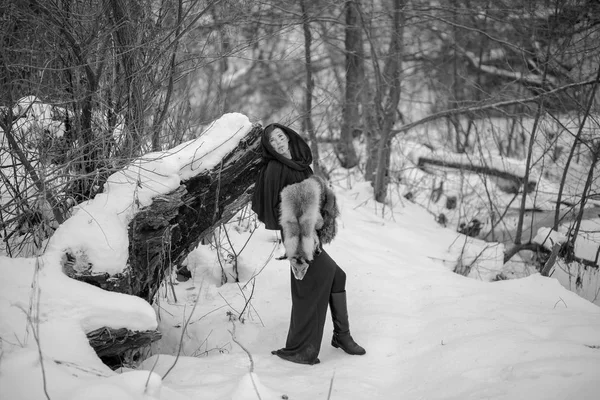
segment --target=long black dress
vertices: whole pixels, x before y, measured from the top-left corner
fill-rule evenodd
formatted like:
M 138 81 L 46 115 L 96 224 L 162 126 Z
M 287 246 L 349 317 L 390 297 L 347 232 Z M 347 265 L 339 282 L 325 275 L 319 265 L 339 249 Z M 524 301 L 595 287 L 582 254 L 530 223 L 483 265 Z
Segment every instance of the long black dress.
M 318 363 L 318 355 L 320 351 L 330 296 L 334 282 L 339 273 L 340 268 L 327 253 L 324 249 L 314 260 L 303 279 L 298 281 L 291 272 L 291 287 L 292 307 L 289 330 L 285 348 L 277 350 L 278 354 L 289 360 L 301 363 L 312 364 Z
M 345 274 L 326 252 L 322 251 L 313 261 L 303 280 L 296 280 L 290 268 L 292 306 L 289 330 L 285 347 L 274 352 L 283 358 L 299 363 L 314 364 L 319 362 L 318 357 L 321 345 L 329 301 L 333 288 L 339 293 L 345 290 Z M 268 230 L 281 230 L 279 223 L 279 194 L 285 186 L 299 182 L 313 174 L 310 164 L 312 160 L 310 149 L 304 140 L 293 130 L 283 125 L 273 124 L 265 127 L 262 138 L 263 158 L 264 163 L 257 180 L 252 202 L 252 208 Z M 276 127 L 284 131 L 290 140 L 290 148 L 293 160 L 289 160 L 276 152 L 269 143 L 269 134 Z

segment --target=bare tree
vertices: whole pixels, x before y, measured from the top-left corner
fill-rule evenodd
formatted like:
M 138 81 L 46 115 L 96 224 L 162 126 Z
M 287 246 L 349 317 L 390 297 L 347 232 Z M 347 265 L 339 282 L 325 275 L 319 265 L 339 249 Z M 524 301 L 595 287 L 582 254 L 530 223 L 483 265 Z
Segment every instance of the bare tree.
M 306 76 L 305 108 L 302 120 L 303 130 L 307 132 L 310 139 L 310 144 L 313 157 L 313 166 L 315 174 L 320 176 L 324 176 L 324 173 L 320 165 L 319 154 L 316 135 L 312 117 L 312 104 L 314 84 L 312 68 L 312 60 L 311 53 L 312 37 L 308 12 L 307 9 L 306 0 L 301 0 L 300 4 L 302 15 L 302 22 L 304 37 Z
M 364 72 L 363 66 L 364 60 L 364 53 L 362 35 L 362 27 L 360 23 L 360 19 L 359 2 L 355 0 L 349 0 L 345 2 L 345 12 L 346 16 L 345 27 L 345 59 L 346 73 L 344 97 L 344 102 L 342 108 L 340 138 L 336 146 L 336 154 L 343 168 L 354 168 L 358 163 L 358 157 L 353 143 L 353 139 L 357 131 L 360 132 L 360 101 L 363 94 Z
M 372 93 L 373 97 L 365 100 L 373 103 L 373 107 L 366 112 L 365 119 L 367 142 L 367 149 L 368 157 L 366 171 L 366 179 L 373 182 L 375 199 L 383 203 L 386 197 L 391 149 L 391 142 L 396 132 L 392 129 L 399 118 L 398 106 L 400 99 L 402 76 L 402 63 L 404 47 L 404 9 L 406 5 L 406 0 L 394 0 L 391 4 L 392 8 L 390 14 L 391 23 L 389 33 L 389 44 L 387 52 L 383 55 L 376 54 L 377 45 L 371 33 L 367 29 L 372 60 L 375 85 Z M 384 62 L 383 72 L 380 67 L 380 62 Z M 364 19 L 362 26 L 366 26 Z
M 3 170 L 2 191 L 11 189 L 12 202 L 2 204 L 2 218 L 11 228 L 4 235 L 16 238 L 28 226 L 61 223 L 68 208 L 99 193 L 108 175 L 131 159 L 149 150 L 180 142 L 195 121 L 178 119 L 181 103 L 188 101 L 179 97 L 187 88 L 180 77 L 202 66 L 191 63 L 180 55 L 180 42 L 189 43 L 191 33 L 200 26 L 201 19 L 219 0 L 206 3 L 197 1 L 172 3 L 158 0 L 138 0 L 127 2 L 112 0 L 67 0 L 58 2 L 33 0 L 28 2 L 1 1 L 4 22 L 0 28 L 0 93 L 3 106 L 11 110 L 22 107 L 14 116 L 20 118 L 16 122 L 7 112 L 2 113 L 3 130 L 14 140 L 0 145 L 11 149 L 13 154 L 23 156 L 15 158 L 14 171 Z M 40 109 L 45 109 L 44 120 L 34 124 L 21 122 L 30 120 Z M 21 223 L 22 215 L 33 215 L 26 224 Z M 204 39 L 205 49 L 212 48 L 207 35 Z M 50 213 L 38 211 L 45 204 L 49 205 Z M 40 195 L 53 201 L 39 202 Z M 30 190 L 32 186 L 38 189 L 36 195 Z

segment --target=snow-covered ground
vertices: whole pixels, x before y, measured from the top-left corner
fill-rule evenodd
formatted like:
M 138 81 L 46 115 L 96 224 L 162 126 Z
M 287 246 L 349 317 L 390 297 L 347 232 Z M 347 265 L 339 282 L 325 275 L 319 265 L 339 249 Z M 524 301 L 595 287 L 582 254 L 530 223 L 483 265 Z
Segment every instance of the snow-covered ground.
M 255 373 L 266 388 L 260 398 L 280 398 L 284 393 L 292 399 L 326 399 L 333 376 L 332 399 L 451 399 L 456 398 L 529 399 L 596 398 L 600 385 L 600 352 L 593 348 L 600 340 L 600 309 L 563 288 L 555 280 L 535 275 L 524 279 L 489 283 L 462 277 L 448 270 L 456 258 L 450 249 L 457 238 L 454 233 L 435 224 L 428 213 L 408 202 L 395 212 L 396 222 L 385 221 L 373 215 L 371 204 L 364 202 L 369 194 L 368 186 L 358 186 L 352 191 L 338 191 L 342 212 L 342 224 L 339 236 L 327 251 L 348 273 L 347 287 L 353 336 L 369 351 L 365 357 L 349 356 L 329 345 L 331 322 L 327 324 L 319 365 L 312 367 L 290 364 L 270 355 L 270 351 L 284 344 L 289 315 L 289 271 L 285 261 L 271 260 L 262 268 L 275 246 L 273 233 L 258 228 L 240 259 L 244 285 L 248 277 L 257 273 L 250 311 L 244 314 L 245 322 L 229 322 L 228 311 L 241 312 L 252 290 L 252 283 L 243 291 L 235 283 L 217 287 L 220 271 L 216 256 L 208 247 L 200 248 L 196 258 L 194 280 L 178 285 L 178 293 L 187 293 L 187 301 L 163 303 L 161 330 L 167 332 L 163 349 L 173 353 L 180 337 L 182 308 L 190 309 L 192 299 L 201 298 L 191 322 L 203 318 L 188 327 L 183 353 L 198 356 L 177 365 L 164 383 L 172 387 L 182 387 L 191 398 L 228 399 L 240 388 L 253 392 L 245 377 L 250 364 L 247 356 L 231 339 L 232 324 L 236 323 L 236 337 L 252 355 Z M 231 230 L 230 235 L 238 249 L 245 243 L 247 233 Z M 173 359 L 160 356 L 154 371 L 164 372 L 173 363 Z M 149 370 L 157 360 L 154 356 L 143 364 Z M 236 398 L 258 398 L 249 394 Z M 190 379 L 201 387 L 189 386 Z
M 170 399 L 380 399 L 597 399 L 600 392 L 600 308 L 561 286 L 556 279 L 533 275 L 522 279 L 488 282 L 468 278 L 452 273 L 466 238 L 437 224 L 430 213 L 409 201 L 399 202 L 382 219 L 368 184 L 356 183 L 351 189 L 335 187 L 342 212 L 338 236 L 327 250 L 348 275 L 347 287 L 352 335 L 367 351 L 366 356 L 350 356 L 329 345 L 332 323 L 328 320 L 318 366 L 291 364 L 269 353 L 285 344 L 290 312 L 289 265 L 272 257 L 279 252 L 275 234 L 245 220 L 228 224 L 228 237 L 238 253 L 251 237 L 238 259 L 240 282 L 220 285 L 222 256 L 209 246 L 200 246 L 188 259 L 193 279 L 177 283 L 173 291 L 162 290 L 154 308 L 138 298 L 107 292 L 65 277 L 60 270 L 61 239 L 68 243 L 69 233 L 65 229 L 43 257 L 35 259 L 0 259 L 0 399 L 24 399 Z M 114 372 L 102 364 L 86 341 L 85 333 L 102 326 L 136 329 L 160 329 L 164 338 L 152 348 L 153 355 L 138 368 Z M 122 236 L 123 220 L 97 230 L 105 242 Z M 497 264 L 502 251 L 489 251 L 489 268 Z M 84 226 L 74 225 L 70 233 L 75 237 Z M 92 234 L 82 248 L 94 247 Z M 105 253 L 89 251 L 92 261 Z M 94 220 L 81 218 L 83 224 Z M 190 160 L 179 159 L 183 166 Z

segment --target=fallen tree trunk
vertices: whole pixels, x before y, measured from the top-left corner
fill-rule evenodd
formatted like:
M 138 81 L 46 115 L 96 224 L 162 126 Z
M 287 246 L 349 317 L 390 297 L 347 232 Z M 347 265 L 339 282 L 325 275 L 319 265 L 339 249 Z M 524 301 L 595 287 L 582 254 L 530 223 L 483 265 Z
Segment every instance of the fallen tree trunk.
M 125 360 L 123 360 L 124 354 L 131 350 L 143 348 L 160 339 L 162 335 L 157 331 L 131 331 L 125 328 L 115 329 L 104 327 L 95 330 L 87 334 L 88 339 L 92 347 L 105 364 L 112 368 L 116 368 L 122 365 Z M 137 355 L 131 355 L 132 361 L 136 361 Z
M 108 273 L 93 273 L 92 265 L 84 255 L 69 250 L 64 252 L 62 262 L 63 272 L 70 277 L 110 291 L 128 294 L 140 297 L 151 303 L 172 267 L 180 264 L 198 245 L 203 238 L 209 235 L 221 224 L 228 221 L 250 201 L 261 162 L 260 141 L 263 129 L 256 123 L 239 142 L 237 146 L 223 157 L 213 168 L 203 170 L 184 181 L 172 192 L 153 196 L 151 204 L 137 211 L 128 225 L 127 234 L 129 239 L 127 264 L 122 272 L 112 275 Z M 139 349 L 147 346 L 160 338 L 160 333 L 154 330 L 134 332 L 125 328 L 117 329 L 103 327 L 87 334 L 90 344 L 104 363 L 114 368 L 128 361 L 134 361 Z
M 561 244 L 555 244 L 550 250 L 539 244 L 532 242 L 515 245 L 505 251 L 503 262 L 505 264 L 520 251 L 533 251 L 545 256 L 546 260 L 539 270 L 542 275 L 545 276 L 550 272 L 557 259 L 561 259 L 567 264 L 574 262 L 579 263 L 587 267 L 600 268 L 597 260 L 590 260 L 575 256 L 574 251 L 574 246 L 569 242 L 565 242 Z
M 159 288 L 165 273 L 172 265 L 176 265 L 185 259 L 190 252 L 196 248 L 202 238 L 212 233 L 215 228 L 232 218 L 241 208 L 249 202 L 261 161 L 259 148 L 262 127 L 256 125 L 242 142 L 231 152 L 222 159 L 219 165 L 182 183 L 178 189 L 167 195 L 157 197 L 150 206 L 138 212 L 129 225 L 129 279 L 130 293 L 143 298 L 151 302 Z
M 226 155 L 216 166 L 182 182 L 177 189 L 167 194 L 156 196 L 150 205 L 140 210 L 128 225 L 129 251 L 128 264 L 123 273 L 113 275 L 105 274 L 98 275 L 69 269 L 67 264 L 64 269 L 65 273 L 72 278 L 86 282 L 106 290 L 124 293 L 140 297 L 151 303 L 160 287 L 167 271 L 184 260 L 190 252 L 196 248 L 202 238 L 210 234 L 216 227 L 232 218 L 241 208 L 249 202 L 261 161 L 260 140 L 262 129 L 261 125 L 255 125 L 237 147 Z
M 457 169 L 463 171 L 467 171 L 479 174 L 487 175 L 492 177 L 497 178 L 497 183 L 500 188 L 509 193 L 516 193 L 524 184 L 525 179 L 521 176 L 505 171 L 496 169 L 488 166 L 472 165 L 474 164 L 450 161 L 424 157 L 419 157 L 417 165 L 420 168 L 424 168 L 429 165 L 446 168 Z M 535 190 L 536 182 L 530 180 L 527 184 L 525 188 L 528 193 Z
M 138 296 L 151 303 L 171 267 L 183 261 L 205 236 L 210 235 L 214 229 L 231 218 L 249 202 L 261 161 L 260 141 L 262 127 L 255 124 L 246 137 L 213 168 L 184 181 L 172 192 L 154 197 L 150 205 L 140 210 L 130 222 L 128 227 L 129 251 L 127 266 L 123 272 L 118 274 L 92 274 L 90 269 L 72 268 L 75 261 L 72 254 L 65 254 L 63 261 L 63 271 L 70 277 L 107 290 Z M 134 332 L 127 329 L 112 329 L 105 327 L 87 334 L 90 343 L 104 363 L 113 368 L 119 367 L 131 353 L 160 339 L 159 331 L 146 331 Z

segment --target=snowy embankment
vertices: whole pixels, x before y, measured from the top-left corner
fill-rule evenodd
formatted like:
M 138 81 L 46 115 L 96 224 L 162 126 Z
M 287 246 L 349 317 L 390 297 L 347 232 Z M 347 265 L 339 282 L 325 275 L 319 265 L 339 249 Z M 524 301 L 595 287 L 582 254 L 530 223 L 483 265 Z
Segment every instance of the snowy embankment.
M 392 157 L 395 166 L 397 186 L 391 185 L 388 198 L 391 204 L 406 200 L 402 196 L 428 209 L 440 224 L 486 241 L 462 237 L 452 246 L 460 260 L 457 271 L 475 279 L 487 281 L 520 278 L 535 273 L 534 265 L 544 263 L 536 252 L 521 251 L 504 264 L 502 252 L 513 247 L 518 229 L 522 196 L 516 192 L 513 180 L 481 172 L 485 169 L 524 179 L 526 168 L 524 156 L 520 159 L 506 157 L 498 139 L 507 135 L 507 120 L 479 120 L 476 154 L 458 154 L 443 150 L 433 150 L 423 142 L 432 141 L 433 148 L 446 149 L 445 141 L 435 138 L 444 132 L 441 126 L 431 126 L 431 132 L 425 131 L 397 140 Z M 564 203 L 560 208 L 558 230 L 555 234 L 563 237 L 563 242 L 574 232 L 575 222 L 582 211 L 582 223 L 574 244 L 574 256 L 584 261 L 565 263 L 563 258 L 558 258 L 550 272 L 563 286 L 600 306 L 600 273 L 594 263 L 600 251 L 600 202 L 593 196 L 587 196 L 584 211 L 579 208 L 589 171 L 592 154 L 584 151 L 569 162 L 561 199 Z M 530 192 L 526 198 L 521 231 L 521 243 L 533 242 L 551 249 L 553 244 L 546 240 L 550 227 L 554 227 L 556 203 L 573 136 L 562 130 L 568 126 L 572 133 L 580 128 L 568 114 L 559 125 L 547 120 L 542 122 L 543 132 L 533 144 L 533 162 L 528 179 L 535 183 L 536 191 Z M 421 159 L 437 160 L 441 163 L 454 164 L 454 168 L 446 168 L 442 165 L 419 165 Z M 599 191 L 598 180 L 593 180 L 588 195 Z M 594 126 L 584 128 L 592 134 Z M 533 121 L 527 121 L 529 128 Z M 458 165 L 468 166 L 461 169 Z
M 429 213 L 408 201 L 393 210 L 393 221 L 377 217 L 368 184 L 358 184 L 351 190 L 336 189 L 342 212 L 338 236 L 327 251 L 346 272 L 351 327 L 354 338 L 368 350 L 366 356 L 350 356 L 328 345 L 333 325 L 328 318 L 318 366 L 291 364 L 271 355 L 269 351 L 284 346 L 290 314 L 289 268 L 286 262 L 271 258 L 277 247 L 274 233 L 258 227 L 239 257 L 240 282 L 220 286 L 222 257 L 209 246 L 201 246 L 188 258 L 194 279 L 175 286 L 176 302 L 171 292 L 162 291 L 155 306 L 163 338 L 153 349 L 155 355 L 145 361 L 140 369 L 114 373 L 101 364 L 85 340 L 84 330 L 94 323 L 150 327 L 155 321 L 154 312 L 147 304 L 127 296 L 105 293 L 85 284 L 68 280 L 55 268 L 36 269 L 33 261 L 1 259 L 0 266 L 0 303 L 2 354 L 0 361 L 0 399 L 44 399 L 42 364 L 44 368 L 47 393 L 52 400 L 71 399 L 234 399 L 264 399 L 327 399 L 331 387 L 331 399 L 522 399 L 596 399 L 600 389 L 600 308 L 561 287 L 554 279 L 535 275 L 522 279 L 487 283 L 451 273 L 457 259 L 457 243 L 465 238 L 438 225 Z M 245 225 L 230 224 L 228 234 L 235 249 L 239 252 L 250 234 Z M 43 364 L 32 331 L 41 332 L 40 346 Z M 28 330 L 25 315 L 40 316 Z M 175 359 L 181 338 L 181 357 Z M 174 364 L 174 369 L 161 379 Z

